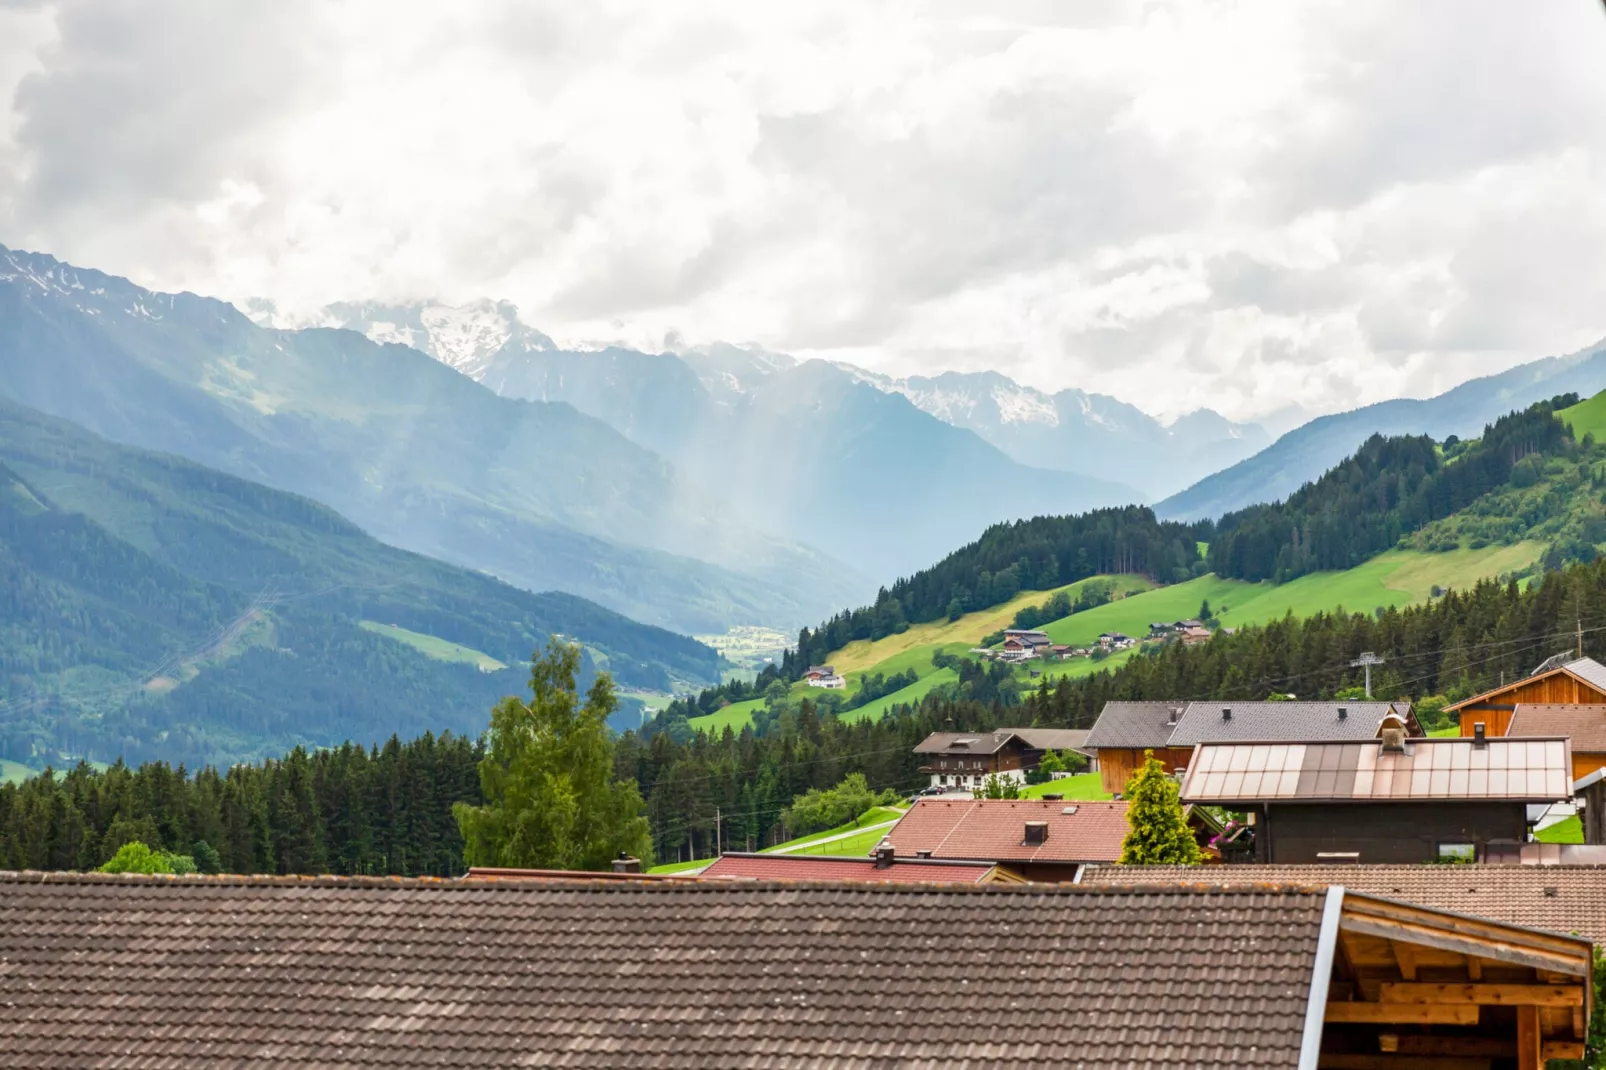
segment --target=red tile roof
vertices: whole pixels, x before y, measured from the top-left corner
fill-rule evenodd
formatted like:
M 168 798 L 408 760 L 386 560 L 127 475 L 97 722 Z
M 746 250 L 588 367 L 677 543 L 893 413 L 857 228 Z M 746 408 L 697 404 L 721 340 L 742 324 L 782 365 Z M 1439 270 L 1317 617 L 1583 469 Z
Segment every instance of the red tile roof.
M 893 881 L 903 883 L 978 883 L 996 868 L 986 864 L 943 864 L 912 860 L 896 860 L 889 866 L 877 868 L 874 859 L 864 858 L 759 854 L 726 854 L 698 874 L 702 878 L 831 881 Z
M 1128 830 L 1125 802 L 945 799 L 920 799 L 887 835 L 900 858 L 928 851 L 931 858 L 1026 862 L 1111 862 L 1119 860 L 1122 842 Z M 1025 823 L 1038 820 L 1048 824 L 1047 839 L 1040 845 L 1025 845 Z

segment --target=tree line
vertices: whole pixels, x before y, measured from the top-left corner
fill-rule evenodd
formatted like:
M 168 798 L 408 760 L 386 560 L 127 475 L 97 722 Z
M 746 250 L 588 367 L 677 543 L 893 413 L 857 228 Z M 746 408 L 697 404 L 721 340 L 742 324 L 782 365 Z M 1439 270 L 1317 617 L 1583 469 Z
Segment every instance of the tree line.
M 1577 394 L 1567 394 L 1500 417 L 1474 442 L 1447 441 L 1442 451 L 1429 436 L 1372 436 L 1353 455 L 1281 502 L 1253 506 L 1221 517 L 1208 551 L 1209 568 L 1219 575 L 1251 581 L 1287 581 L 1312 571 L 1351 569 L 1432 522 L 1454 514 L 1521 474 L 1524 460 L 1579 448 L 1554 412 L 1577 402 Z

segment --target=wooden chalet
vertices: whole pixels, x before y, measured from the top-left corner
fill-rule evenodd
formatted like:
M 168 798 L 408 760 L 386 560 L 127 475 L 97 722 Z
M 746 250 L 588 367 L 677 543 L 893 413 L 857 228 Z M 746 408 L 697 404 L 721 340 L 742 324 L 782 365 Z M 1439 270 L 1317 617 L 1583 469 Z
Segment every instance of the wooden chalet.
M 1486 858 L 1491 844 L 1519 845 L 1527 839 L 1529 806 L 1571 800 L 1573 789 L 1567 739 L 1525 739 L 1409 738 L 1396 726 L 1380 740 L 1336 743 L 1200 744 L 1180 788 L 1182 802 L 1248 813 L 1254 828 L 1254 861 L 1275 864 L 1339 862 L 1456 862 Z
M 1145 762 L 1145 752 L 1152 752 L 1170 774 L 1187 768 L 1197 744 L 1208 742 L 1304 741 L 1308 742 L 1375 739 L 1386 720 L 1396 717 L 1410 737 L 1425 735 L 1408 703 L 1370 702 L 1108 702 L 1088 735 L 1086 747 L 1097 754 L 1103 789 L 1111 794 L 1124 792 L 1129 779 Z
M 1449 706 L 1446 711 L 1458 714 L 1462 736 L 1474 736 L 1476 724 L 1483 724 L 1487 736 L 1508 736 L 1512 715 L 1521 704 L 1566 705 L 1606 705 L 1606 666 L 1588 657 L 1571 658 L 1567 655 L 1558 655 L 1545 661 L 1529 675 Z
M 1046 750 L 1086 752 L 1084 746 L 1088 733 L 1080 730 L 1065 730 L 1001 728 L 990 732 L 952 733 L 933 733 L 915 747 L 914 752 L 924 759 L 920 771 L 929 776 L 931 786 L 960 791 L 981 788 L 991 776 L 1023 782 L 1027 772 L 1035 768 Z

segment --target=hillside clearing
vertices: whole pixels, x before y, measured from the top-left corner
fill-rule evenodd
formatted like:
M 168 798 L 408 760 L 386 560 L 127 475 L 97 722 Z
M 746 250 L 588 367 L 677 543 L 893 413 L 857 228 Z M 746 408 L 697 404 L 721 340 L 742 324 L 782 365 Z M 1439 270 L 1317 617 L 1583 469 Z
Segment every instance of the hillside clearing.
M 1040 799 L 1047 794 L 1061 794 L 1066 801 L 1106 801 L 1112 799 L 1113 795 L 1102 790 L 1101 774 L 1095 772 L 1074 775 L 1035 785 L 1024 785 L 1021 790 L 1021 798 Z
M 362 620 L 359 627 L 405 644 L 436 661 L 474 664 L 484 672 L 493 672 L 508 668 L 505 664 L 479 651 L 433 636 L 408 630 L 399 626 L 383 624 L 369 620 Z
M 1575 439 L 1582 439 L 1585 434 L 1592 434 L 1597 442 L 1606 441 L 1606 391 L 1602 391 L 1574 406 L 1557 411 L 1556 415 L 1571 431 Z
M 36 775 L 37 771 L 19 763 L 6 759 L 0 759 L 0 784 L 7 783 L 19 784 Z
M 764 707 L 764 700 L 760 698 L 730 704 L 714 713 L 700 717 L 688 719 L 687 724 L 692 730 L 705 732 L 711 735 L 720 735 L 727 726 L 737 733 L 750 723 L 754 712 Z

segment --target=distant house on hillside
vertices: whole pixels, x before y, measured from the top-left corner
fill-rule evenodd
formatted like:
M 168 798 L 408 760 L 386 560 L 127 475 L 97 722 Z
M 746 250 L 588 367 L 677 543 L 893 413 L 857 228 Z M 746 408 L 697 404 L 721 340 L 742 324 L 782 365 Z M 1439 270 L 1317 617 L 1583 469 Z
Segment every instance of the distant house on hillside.
M 811 666 L 803 676 L 809 686 L 830 689 L 843 689 L 846 685 L 845 678 L 836 674 L 830 665 L 823 666 Z
M 1209 629 L 1202 626 L 1196 625 L 1180 629 L 1175 633 L 1184 645 L 1190 646 L 1209 641 L 1213 634 Z
M 1051 651 L 1053 644 L 1045 632 L 1035 630 L 1015 629 L 1005 629 L 1001 657 L 1007 660 L 1019 661 L 1044 656 Z
M 1109 633 L 1103 633 L 1098 637 L 1097 644 L 1100 648 L 1110 651 L 1129 649 L 1135 645 L 1135 640 L 1123 633 L 1113 632 Z

